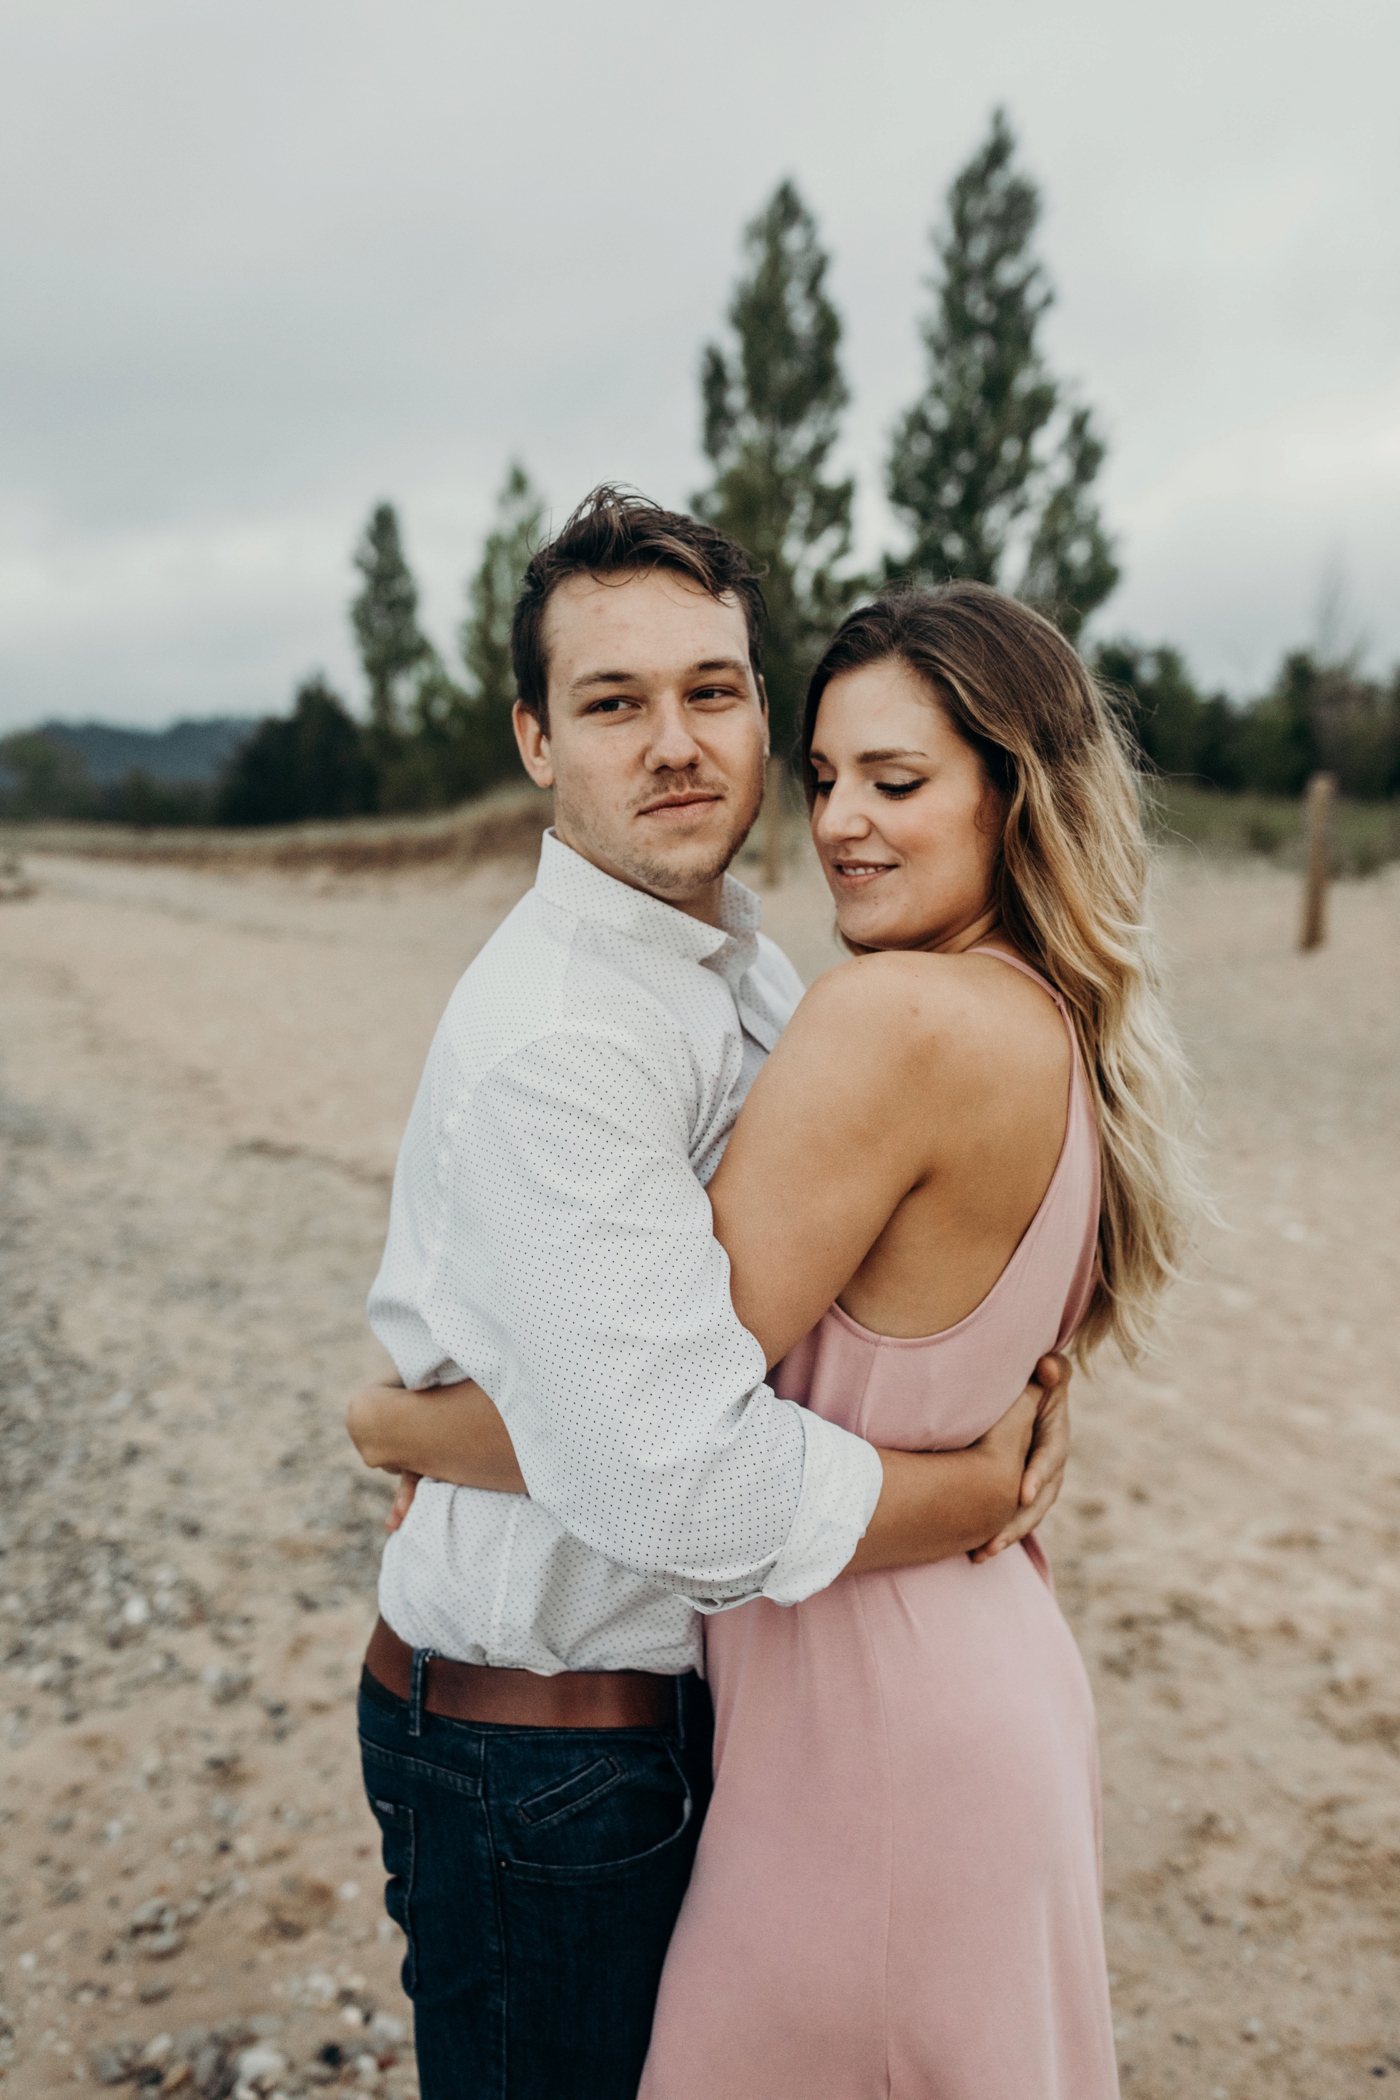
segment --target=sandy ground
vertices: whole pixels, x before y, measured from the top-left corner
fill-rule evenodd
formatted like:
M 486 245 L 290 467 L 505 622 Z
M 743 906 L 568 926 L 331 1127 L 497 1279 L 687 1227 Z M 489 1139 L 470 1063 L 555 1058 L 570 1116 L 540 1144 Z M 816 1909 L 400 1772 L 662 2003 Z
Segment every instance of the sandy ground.
M 218 2097 L 242 2057 L 247 2090 L 411 2093 L 395 1930 L 382 1919 L 375 1833 L 359 1792 L 351 1709 L 388 1489 L 359 1469 L 340 1432 L 340 1400 L 377 1358 L 361 1310 L 382 1237 L 394 1151 L 432 1029 L 455 978 L 531 875 L 524 863 L 376 878 L 229 876 L 35 857 L 36 895 L 1 905 L 0 1423 L 9 1478 L 0 1511 L 0 1986 L 9 2022 L 7 2092 L 37 2100 L 94 2079 Z M 1394 874 L 1338 889 L 1326 951 L 1294 954 L 1295 882 L 1265 865 L 1178 861 L 1167 870 L 1162 909 L 1205 1104 L 1220 1215 L 1153 1365 L 1079 1384 L 1073 1482 L 1049 1529 L 1061 1589 L 1096 1683 L 1103 1743 L 1109 1937 L 1126 2093 L 1330 2100 L 1400 2076 L 1400 1313 L 1400 883 Z M 835 958 L 824 891 L 801 873 L 768 900 L 768 924 L 809 978 Z

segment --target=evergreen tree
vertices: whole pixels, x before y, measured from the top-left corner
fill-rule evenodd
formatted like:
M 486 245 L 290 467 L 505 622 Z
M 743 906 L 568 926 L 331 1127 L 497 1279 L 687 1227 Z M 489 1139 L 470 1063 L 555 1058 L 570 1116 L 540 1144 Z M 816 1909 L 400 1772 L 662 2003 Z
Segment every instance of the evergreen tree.
M 1055 458 L 1046 455 L 1063 394 L 1045 365 L 1037 340 L 1039 324 L 1054 295 L 1031 245 L 1041 211 L 1037 186 L 1014 167 L 1016 141 L 1004 111 L 995 111 L 988 138 L 950 186 L 946 224 L 934 232 L 936 309 L 922 331 L 929 358 L 926 389 L 897 425 L 887 476 L 888 495 L 913 535 L 906 554 L 886 562 L 887 575 L 935 580 L 962 576 L 1005 587 L 1003 570 L 1013 538 L 1028 533 L 1029 553 L 1019 594 L 1051 611 L 1072 636 L 1117 583 L 1119 571 L 1089 492 L 1105 453 L 1086 408 L 1067 411 Z
M 468 611 L 458 634 L 467 677 L 460 683 L 430 646 L 411 674 L 402 713 L 407 732 L 380 763 L 382 807 L 397 810 L 443 807 L 465 799 L 517 771 L 518 759 L 511 718 L 515 692 L 510 656 L 510 631 L 514 605 L 525 568 L 539 541 L 544 515 L 543 501 L 520 464 L 512 463 L 499 497 L 496 522 L 487 537 L 480 562 L 467 587 Z
M 83 754 L 39 729 L 15 732 L 0 740 L 0 816 L 9 819 L 81 819 L 94 815 L 95 792 Z
M 697 514 L 746 546 L 763 574 L 769 621 L 765 666 L 775 751 L 786 752 L 794 739 L 804 684 L 820 648 L 859 585 L 834 573 L 850 550 L 853 483 L 823 478 L 848 393 L 838 359 L 841 323 L 824 287 L 828 261 L 819 243 L 815 222 L 791 181 L 784 181 L 744 234 L 748 271 L 736 288 L 727 314 L 736 340 L 728 352 L 712 342 L 703 353 L 703 448 L 715 471 L 711 487 L 693 499 Z
M 1138 746 L 1152 772 L 1188 777 L 1199 772 L 1205 727 L 1205 707 L 1179 651 L 1165 644 L 1151 649 L 1125 640 L 1101 645 L 1094 656 L 1095 668 L 1121 701 Z
M 545 514 L 545 504 L 519 460 L 511 463 L 498 499 L 496 523 L 486 539 L 479 565 L 468 586 L 468 612 L 460 631 L 460 648 L 467 675 L 467 691 L 484 762 L 504 774 L 513 770 L 517 757 L 511 720 L 516 694 L 509 647 L 513 612 L 526 567 L 540 543 Z
M 1102 464 L 1105 448 L 1093 429 L 1089 410 L 1081 406 L 1071 413 L 1061 449 L 1060 471 L 1045 500 L 1028 554 L 1018 595 L 1056 620 L 1071 642 L 1077 641 L 1086 617 L 1114 590 L 1121 574 L 1089 489 Z
M 1243 738 L 1246 716 L 1225 694 L 1218 692 L 1205 700 L 1202 707 L 1195 765 L 1196 777 L 1203 783 L 1231 793 L 1238 792 L 1246 786 Z
M 432 648 L 419 627 L 417 618 L 418 592 L 403 551 L 397 515 L 391 503 L 381 503 L 374 508 L 353 559 L 365 581 L 351 608 L 351 617 L 369 689 L 371 740 L 381 764 L 389 761 L 402 734 L 401 682 L 433 656 Z
M 216 821 L 231 825 L 258 825 L 347 816 L 372 811 L 377 803 L 376 773 L 364 732 L 318 673 L 299 687 L 291 718 L 266 718 L 234 757 L 216 800 Z

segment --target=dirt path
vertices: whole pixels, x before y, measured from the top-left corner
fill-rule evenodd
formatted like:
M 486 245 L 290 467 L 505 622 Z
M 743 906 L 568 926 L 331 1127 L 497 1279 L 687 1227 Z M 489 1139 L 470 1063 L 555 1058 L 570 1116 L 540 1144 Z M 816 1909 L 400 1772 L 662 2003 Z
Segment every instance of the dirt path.
M 361 1308 L 382 1237 L 392 1156 L 434 1022 L 458 973 L 530 877 L 524 865 L 335 882 L 34 860 L 39 894 L 1 908 L 0 1426 L 12 1483 L 0 1509 L 1 1991 L 14 2032 L 6 2090 L 33 2100 L 124 2071 L 137 2044 L 140 2082 L 217 2094 L 240 2051 L 262 2049 L 266 2090 L 411 2091 L 394 1933 L 381 1915 L 374 1829 L 360 1799 L 350 1711 L 387 1494 L 343 1447 L 337 1401 L 374 1359 Z M 1063 1594 L 1096 1682 L 1103 1739 L 1111 1955 L 1126 2094 L 1332 2099 L 1400 2076 L 1400 1405 L 1400 884 L 1393 875 L 1337 892 L 1331 945 L 1307 960 L 1292 953 L 1294 884 L 1268 867 L 1176 863 L 1164 910 L 1206 1098 L 1223 1218 L 1156 1363 L 1079 1389 L 1076 1475 L 1051 1539 Z M 771 898 L 767 923 L 809 977 L 835 958 L 824 894 L 804 875 Z

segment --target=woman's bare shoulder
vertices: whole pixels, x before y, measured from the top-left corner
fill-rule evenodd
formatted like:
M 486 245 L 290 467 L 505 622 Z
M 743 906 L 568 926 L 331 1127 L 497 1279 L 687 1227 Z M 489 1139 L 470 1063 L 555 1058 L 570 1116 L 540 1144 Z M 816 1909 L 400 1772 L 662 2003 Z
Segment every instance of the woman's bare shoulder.
M 883 951 L 842 963 L 816 980 L 805 995 L 790 1026 L 834 1059 L 857 1053 L 875 1074 L 916 1065 L 932 1076 L 953 1064 L 973 1066 L 994 1083 L 1012 1072 L 1050 1062 L 1058 1067 L 1068 1055 L 1068 1039 L 1060 1015 L 1045 991 L 1019 971 L 982 954 L 933 955 L 906 951 Z
M 1016 1006 L 1044 1007 L 1053 1015 L 1054 1009 L 1046 994 L 1020 972 L 982 953 L 948 954 L 887 950 L 856 957 L 822 974 L 807 991 L 797 1012 L 830 1024 L 842 1019 L 858 1026 L 864 1019 L 880 1027 L 907 1024 L 921 1032 L 940 1032 L 953 1023 L 999 1018 Z

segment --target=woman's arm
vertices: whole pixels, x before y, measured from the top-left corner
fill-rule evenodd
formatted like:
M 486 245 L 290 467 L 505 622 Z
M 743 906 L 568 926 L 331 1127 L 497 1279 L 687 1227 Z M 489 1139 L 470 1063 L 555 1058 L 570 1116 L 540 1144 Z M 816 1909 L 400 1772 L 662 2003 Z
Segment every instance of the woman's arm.
M 471 1380 L 416 1392 L 385 1382 L 372 1383 L 354 1396 L 347 1411 L 347 1430 L 366 1466 L 504 1493 L 528 1494 L 504 1420 L 487 1394 Z
M 845 1572 L 923 1564 L 968 1551 L 979 1561 L 993 1556 L 1036 1527 L 1058 1496 L 1070 1444 L 1066 1394 L 1070 1371 L 1063 1358 L 1042 1358 L 1035 1379 L 996 1425 L 967 1450 L 947 1453 L 880 1452 L 885 1483 L 872 1521 Z M 385 1527 L 392 1531 L 404 1520 L 420 1476 L 503 1493 L 528 1493 L 504 1421 L 490 1399 L 473 1380 L 415 1393 L 381 1381 L 359 1391 L 347 1410 L 348 1431 L 366 1465 L 399 1474 L 401 1484 Z
M 814 1326 L 851 1280 L 901 1202 L 932 1170 L 934 1118 L 929 1115 L 935 1024 L 922 973 L 903 972 L 904 957 L 877 956 L 842 965 L 813 984 L 755 1080 L 708 1189 L 716 1235 L 729 1256 L 734 1309 L 774 1366 Z

